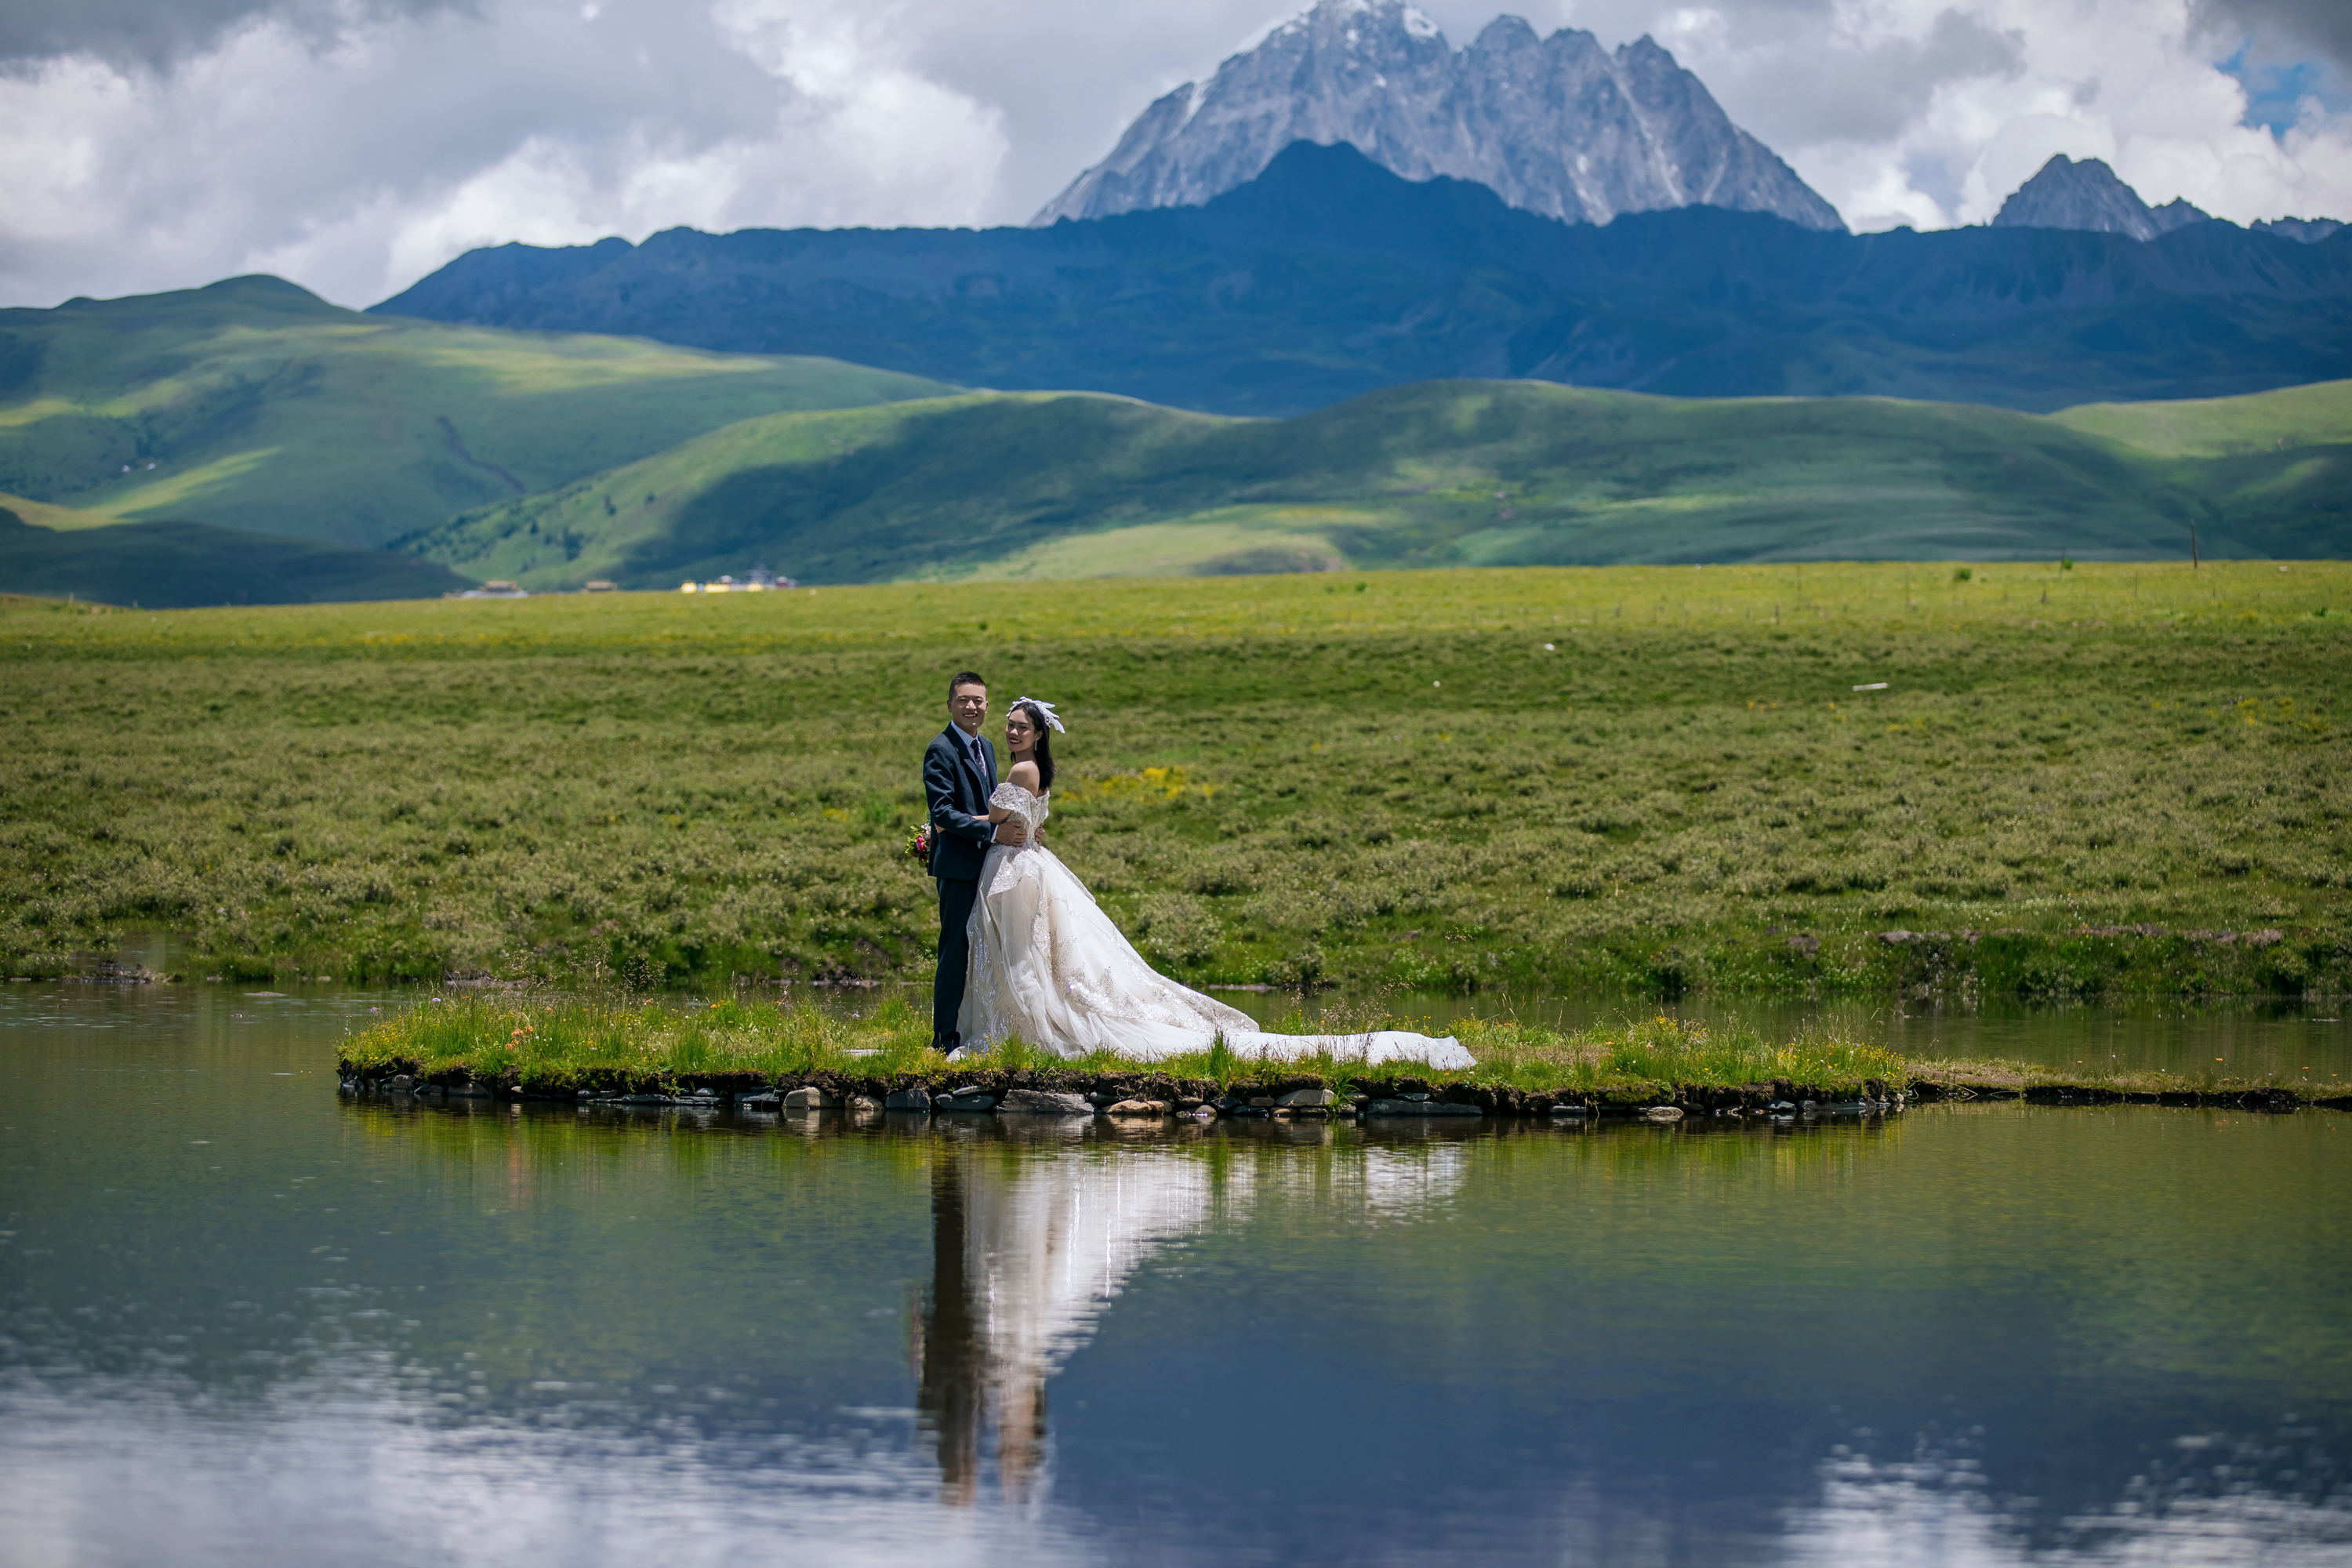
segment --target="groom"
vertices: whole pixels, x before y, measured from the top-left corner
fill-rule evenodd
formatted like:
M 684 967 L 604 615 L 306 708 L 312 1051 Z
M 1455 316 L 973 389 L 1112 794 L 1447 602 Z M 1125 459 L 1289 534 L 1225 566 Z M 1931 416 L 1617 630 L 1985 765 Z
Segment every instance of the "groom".
M 1015 821 L 995 826 L 987 820 L 988 800 L 997 783 L 994 752 L 980 732 L 989 707 L 985 681 L 969 669 L 952 677 L 949 695 L 950 727 L 929 743 L 924 757 L 923 776 L 933 834 L 929 872 L 938 880 L 941 930 L 934 989 L 934 1047 L 950 1053 L 961 1045 L 958 1023 L 969 970 L 968 921 L 975 901 L 987 846 L 993 841 L 1015 846 L 1025 842 L 1025 829 Z

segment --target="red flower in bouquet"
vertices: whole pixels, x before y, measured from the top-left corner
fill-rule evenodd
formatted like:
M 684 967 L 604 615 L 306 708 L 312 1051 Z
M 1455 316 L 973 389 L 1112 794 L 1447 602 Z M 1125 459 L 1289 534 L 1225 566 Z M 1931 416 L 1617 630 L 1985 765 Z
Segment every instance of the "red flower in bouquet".
M 907 842 L 906 852 L 909 858 L 928 864 L 933 847 L 933 830 L 929 822 L 924 822 L 913 829 Z

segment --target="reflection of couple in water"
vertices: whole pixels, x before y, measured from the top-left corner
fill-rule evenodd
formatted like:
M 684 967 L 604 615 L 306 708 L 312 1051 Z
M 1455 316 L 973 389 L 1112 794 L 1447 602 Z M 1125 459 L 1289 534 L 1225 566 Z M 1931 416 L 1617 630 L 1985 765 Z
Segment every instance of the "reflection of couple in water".
M 1365 1218 L 1409 1213 L 1448 1194 L 1459 1179 L 1463 1144 L 1425 1135 L 1410 1145 L 1335 1150 L 1328 1163 L 1307 1147 L 1266 1148 L 1274 1162 L 1210 1162 L 1200 1149 L 1158 1142 L 1123 1146 L 1086 1140 L 1082 1124 L 1047 1121 L 1012 1137 L 992 1123 L 936 1133 L 932 1149 L 933 1275 L 916 1351 L 923 1421 L 936 1434 L 944 1499 L 956 1504 L 976 1501 L 982 1485 L 984 1452 L 992 1433 L 999 1491 L 1012 1501 L 1028 1497 L 1045 1459 L 1046 1384 L 1135 1269 L 1166 1244 L 1244 1212 L 1268 1179 L 1297 1178 L 1322 1215 Z M 1268 1139 L 1332 1147 L 1329 1128 L 1263 1125 Z
M 950 726 L 929 743 L 922 764 L 930 829 L 929 872 L 938 881 L 941 922 L 934 1003 L 933 1041 L 941 1050 L 989 1049 L 1011 1037 L 1065 1058 L 1105 1049 L 1129 1059 L 1154 1059 L 1206 1049 L 1218 1036 L 1242 1058 L 1281 1058 L 1329 1053 L 1370 1062 L 1400 1058 L 1447 1068 L 1473 1065 L 1457 1041 L 1393 1030 L 1346 1036 L 1291 1036 L 1263 1032 L 1245 1013 L 1160 975 L 1143 960 L 1076 875 L 1040 841 L 1055 773 L 1051 737 L 1065 729 L 1052 704 L 1025 697 L 1014 700 L 1003 729 L 1012 766 L 1000 783 L 995 750 L 982 732 L 990 702 L 981 676 L 964 670 L 949 683 Z
M 1210 1173 L 1195 1159 L 1160 1159 L 1113 1176 L 1104 1163 L 1075 1152 L 1045 1158 L 1001 1138 L 943 1135 L 933 1146 L 933 1281 L 923 1318 L 919 1353 L 920 1408 L 937 1434 L 943 1492 L 949 1501 L 970 1502 L 979 1493 L 984 1437 L 992 1430 L 999 1489 L 1007 1499 L 1024 1499 L 1042 1461 L 1046 1430 L 1045 1382 L 1124 1277 L 1160 1241 L 1196 1227 L 1208 1212 Z

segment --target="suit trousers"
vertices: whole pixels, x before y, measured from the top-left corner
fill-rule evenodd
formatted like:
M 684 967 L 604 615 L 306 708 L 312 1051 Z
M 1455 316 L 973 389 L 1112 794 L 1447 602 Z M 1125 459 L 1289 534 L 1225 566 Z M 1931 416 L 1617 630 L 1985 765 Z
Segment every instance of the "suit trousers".
M 977 898 L 978 879 L 940 878 L 937 879 L 940 913 L 940 931 L 933 1003 L 934 1045 L 948 1050 L 959 1042 L 958 1019 L 967 986 L 970 954 L 968 922 Z

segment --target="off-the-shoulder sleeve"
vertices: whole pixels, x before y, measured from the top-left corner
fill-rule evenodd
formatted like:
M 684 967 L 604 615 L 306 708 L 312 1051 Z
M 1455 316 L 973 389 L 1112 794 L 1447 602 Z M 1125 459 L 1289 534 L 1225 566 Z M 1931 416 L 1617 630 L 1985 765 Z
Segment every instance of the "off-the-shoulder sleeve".
M 1041 798 L 1021 786 L 1008 782 L 998 785 L 988 799 L 991 808 L 1008 810 L 1027 830 L 1034 833 L 1045 816 L 1045 805 Z

